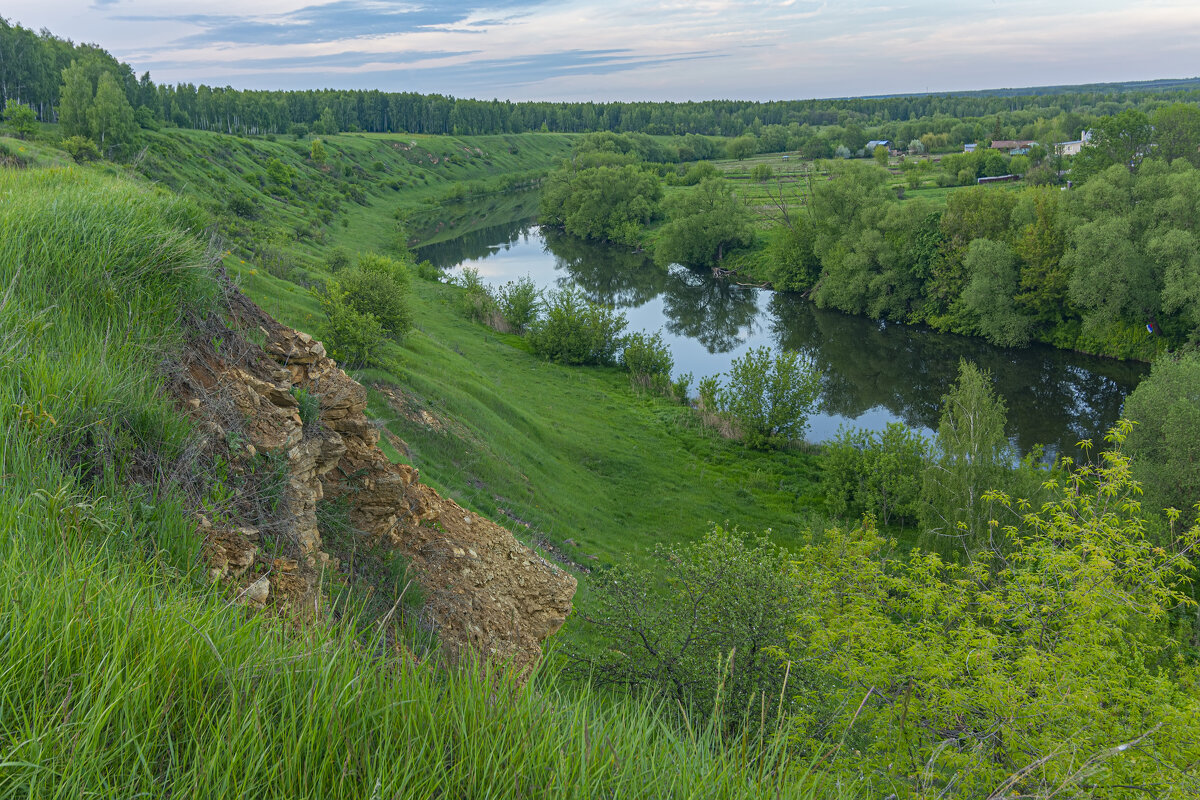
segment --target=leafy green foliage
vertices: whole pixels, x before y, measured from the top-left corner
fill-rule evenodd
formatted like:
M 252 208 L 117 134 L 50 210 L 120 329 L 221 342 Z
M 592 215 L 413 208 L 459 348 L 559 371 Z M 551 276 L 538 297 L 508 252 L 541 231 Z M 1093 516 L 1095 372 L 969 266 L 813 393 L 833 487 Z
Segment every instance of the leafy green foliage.
M 898 423 L 889 423 L 881 433 L 862 429 L 841 429 L 835 439 L 824 444 L 823 475 L 823 489 L 831 511 L 837 516 L 859 516 L 870 514 L 885 526 L 897 521 L 915 522 L 919 515 L 923 472 L 929 455 L 930 443 L 921 435 Z
M 384 325 L 371 313 L 360 310 L 351 299 L 348 293 L 342 289 L 338 281 L 329 280 L 316 295 L 325 316 L 321 329 L 322 339 L 331 356 L 347 368 L 360 367 L 371 363 L 381 345 L 387 337 Z
M 944 399 L 932 461 L 924 473 L 921 495 L 923 528 L 939 547 L 957 543 L 968 550 L 978 547 L 986 536 L 995 531 L 988 525 L 988 506 L 983 499 L 986 492 L 1001 485 L 1002 472 L 1014 460 L 1004 430 L 1006 418 L 1005 405 L 992 388 L 990 375 L 971 362 L 960 360 L 957 381 Z
M 781 291 L 806 291 L 816 283 L 821 273 L 821 263 L 814 251 L 815 235 L 807 216 L 803 216 L 791 226 L 777 225 L 770 231 L 766 251 L 769 278 L 774 287 Z
M 834 718 L 812 719 L 811 729 L 819 739 L 846 742 L 838 757 L 843 769 L 895 792 L 898 783 L 914 796 L 1048 796 L 1071 789 L 1090 796 L 1100 787 L 1156 786 L 1163 797 L 1186 798 L 1200 788 L 1190 766 L 1200 754 L 1200 704 L 1189 686 L 1194 676 L 1185 644 L 1173 632 L 1170 609 L 1194 609 L 1187 590 L 1199 529 L 1185 535 L 1176 551 L 1156 546 L 1149 537 L 1127 457 L 1115 449 L 1063 480 L 1051 482 L 1049 502 L 1038 508 L 994 491 L 985 498 L 1011 525 L 989 522 L 987 539 L 1009 543 L 1004 551 L 987 547 L 958 565 L 919 550 L 900 560 L 889 555 L 888 544 L 872 527 L 851 531 L 832 530 L 801 551 L 797 567 L 807 596 L 821 601 L 805 607 L 793 640 L 792 658 L 819 666 L 829 681 L 797 696 L 797 705 L 840 708 Z M 1120 427 L 1110 441 L 1117 445 L 1129 428 Z M 1134 796 L 1114 787 L 1112 797 Z
M 644 225 L 660 216 L 659 201 L 662 196 L 662 189 L 657 177 L 634 165 L 593 167 L 576 171 L 574 165 L 568 164 L 551 176 L 543 190 L 541 205 L 541 218 L 544 223 L 561 227 L 567 232 L 580 237 L 635 246 L 642 238 Z
M 20 139 L 27 139 L 32 137 L 36 130 L 36 116 L 33 110 L 27 105 L 18 102 L 14 99 L 9 99 L 3 110 L 3 118 L 8 128 Z
M 412 319 L 407 300 L 411 279 L 405 266 L 388 257 L 372 253 L 363 253 L 358 257 L 355 268 L 340 273 L 337 282 L 346 304 L 359 314 L 372 316 L 378 323 L 385 337 L 399 339 L 412 327 Z
M 66 152 L 78 163 L 83 163 L 100 158 L 100 153 L 95 143 L 87 137 L 79 135 L 74 135 L 64 139 L 61 144 L 62 149 Z
M 320 165 L 324 165 L 328 158 L 328 150 L 322 140 L 318 139 L 314 139 L 311 144 L 310 149 L 310 158 L 314 164 Z
M 971 240 L 963 266 L 967 280 L 960 297 L 960 314 L 975 318 L 975 328 L 990 341 L 1001 346 L 1018 347 L 1029 344 L 1034 322 L 1018 308 L 1015 298 L 1018 294 L 1019 272 L 1015 253 L 1007 245 L 984 238 Z
M 812 364 L 793 351 L 782 351 L 772 354 L 771 349 L 765 346 L 751 349 L 741 357 L 732 360 L 728 376 L 728 383 L 717 390 L 713 399 L 717 411 L 733 422 L 751 447 L 780 447 L 802 438 L 808 426 L 808 418 L 820 393 L 820 376 Z M 700 393 L 703 399 L 705 391 L 703 383 Z
M 637 332 L 627 336 L 621 354 L 621 363 L 634 377 L 663 378 L 669 379 L 673 366 L 673 359 L 669 349 L 662 339 L 661 332 L 648 335 L 643 332 Z
M 649 565 L 645 559 L 627 560 L 604 575 L 596 589 L 594 607 L 584 615 L 600 641 L 597 647 L 572 649 L 568 656 L 572 671 L 599 685 L 615 685 L 649 696 L 662 695 L 694 718 L 715 714 L 727 735 L 751 726 L 774 723 L 781 706 L 788 666 L 778 655 L 786 648 L 791 622 L 803 603 L 800 585 L 790 566 L 788 553 L 761 537 L 754 538 L 717 526 L 692 545 L 657 548 Z
M 1125 450 L 1131 458 L 1135 477 L 1142 482 L 1146 493 L 1146 503 L 1152 507 L 1173 507 L 1182 512 L 1184 521 L 1190 524 L 1197 519 L 1197 505 L 1200 501 L 1200 369 L 1200 354 L 1189 352 L 1175 356 L 1165 356 L 1156 361 L 1149 377 L 1140 384 L 1126 400 L 1123 415 L 1135 423 L 1125 443 Z
M 542 305 L 541 294 L 530 276 L 526 276 L 515 281 L 509 281 L 495 289 L 495 300 L 497 308 L 509 329 L 517 334 L 523 334 L 536 321 Z
M 491 289 L 482 279 L 477 268 L 467 267 L 462 269 L 455 281 L 458 286 L 464 290 L 459 299 L 459 304 L 467 316 L 474 321 L 479 322 L 490 323 L 496 312 L 496 301 Z
M 708 178 L 694 188 L 669 198 L 666 204 L 668 221 L 662 227 L 655 245 L 655 262 L 661 265 L 677 263 L 689 266 L 709 266 L 719 263 L 729 249 L 749 243 L 752 236 L 747 208 L 730 192 L 728 185 L 722 179 Z
M 610 365 L 615 363 L 617 353 L 623 341 L 622 334 L 627 321 L 623 313 L 591 302 L 576 288 L 566 288 L 547 295 L 545 314 L 530 327 L 529 340 L 535 352 L 547 359 L 568 365 Z

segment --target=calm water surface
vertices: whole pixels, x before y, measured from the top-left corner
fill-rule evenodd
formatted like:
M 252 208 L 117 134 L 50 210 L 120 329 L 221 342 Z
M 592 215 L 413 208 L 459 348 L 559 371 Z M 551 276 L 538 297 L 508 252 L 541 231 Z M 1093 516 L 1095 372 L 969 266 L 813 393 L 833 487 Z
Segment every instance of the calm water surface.
M 478 270 L 486 282 L 501 283 L 528 275 L 545 290 L 577 284 L 591 300 L 616 306 L 628 317 L 628 331 L 661 331 L 674 357 L 676 374 L 691 372 L 696 379 L 727 372 L 730 362 L 751 347 L 766 345 L 799 351 L 813 358 L 824 379 L 820 411 L 811 418 L 808 440 L 821 441 L 833 437 L 842 424 L 880 430 L 889 422 L 901 421 L 930 435 L 937 425 L 941 398 L 956 377 L 959 358 L 965 358 L 990 371 L 1008 408 L 1008 436 L 1023 454 L 1041 443 L 1050 452 L 1071 452 L 1080 439 L 1099 439 L 1119 416 L 1123 399 L 1148 371 L 1148 366 L 1096 358 L 1040 346 L 1017 350 L 994 347 L 979 339 L 937 333 L 924 328 L 870 320 L 818 308 L 800 296 L 740 286 L 713 278 L 710 273 L 676 266 L 664 272 L 643 254 L 597 245 L 538 228 L 527 222 L 500 226 L 419 250 L 419 255 L 455 274 L 467 266 Z

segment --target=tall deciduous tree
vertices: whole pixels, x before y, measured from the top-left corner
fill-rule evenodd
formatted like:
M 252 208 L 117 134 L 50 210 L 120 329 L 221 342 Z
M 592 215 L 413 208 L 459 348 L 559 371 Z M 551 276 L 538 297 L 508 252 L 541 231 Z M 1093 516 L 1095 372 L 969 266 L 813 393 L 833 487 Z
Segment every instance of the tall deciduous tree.
M 59 119 L 64 137 L 81 136 L 90 138 L 91 132 L 88 116 L 88 111 L 92 104 L 94 96 L 93 87 L 83 66 L 73 60 L 70 65 L 62 71 L 63 84 L 60 90 L 59 107 Z
M 108 72 L 101 74 L 98 80 L 95 99 L 87 113 L 89 127 L 94 138 L 98 139 L 102 150 L 107 151 L 126 143 L 133 138 L 137 128 L 134 112 L 124 92 Z
M 1154 114 L 1153 121 L 1154 138 L 1157 146 L 1155 155 L 1169 161 L 1179 158 L 1184 158 L 1194 165 L 1200 167 L 1200 108 L 1192 104 L 1177 103 L 1160 109 Z
M 1033 320 L 1020 309 L 1014 299 L 1018 293 L 1019 273 L 1016 256 L 1010 246 L 984 238 L 971 241 L 964 264 L 968 281 L 960 297 L 959 310 L 974 319 L 977 330 L 990 341 L 1001 346 L 1018 347 L 1028 344 L 1033 330 Z
M 1123 415 L 1136 422 L 1126 442 L 1126 451 L 1131 456 L 1135 475 L 1144 485 L 1148 507 L 1173 507 L 1184 513 L 1186 523 L 1197 519 L 1196 504 L 1200 502 L 1200 353 L 1191 352 L 1180 356 L 1165 357 L 1156 362 L 1148 379 L 1142 382 L 1126 400 Z
M 968 361 L 961 360 L 957 382 L 943 399 L 943 407 L 936 438 L 936 457 L 925 473 L 922 491 L 923 510 L 922 519 L 925 529 L 941 543 L 957 543 L 969 550 L 976 548 L 989 529 L 984 493 L 999 486 L 1001 473 L 1011 460 L 1009 444 L 1004 432 L 1006 406 L 992 389 L 990 374 Z
M 655 260 L 661 264 L 679 263 L 690 266 L 707 266 L 719 263 L 729 249 L 748 243 L 752 236 L 749 213 L 746 207 L 731 191 L 728 184 L 721 179 L 709 178 L 687 192 L 669 198 L 666 205 L 668 221 L 663 227 L 655 251 Z

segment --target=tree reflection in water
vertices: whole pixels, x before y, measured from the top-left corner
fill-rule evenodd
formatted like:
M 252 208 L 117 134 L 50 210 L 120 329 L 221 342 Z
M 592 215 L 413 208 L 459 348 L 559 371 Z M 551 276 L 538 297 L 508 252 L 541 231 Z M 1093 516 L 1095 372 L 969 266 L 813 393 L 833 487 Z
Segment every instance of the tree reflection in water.
M 542 289 L 577 284 L 589 299 L 628 311 L 632 329 L 664 330 L 679 372 L 691 371 L 698 377 L 726 372 L 732 359 L 751 346 L 770 344 L 810 354 L 823 376 L 822 426 L 815 417 L 813 430 L 832 436 L 840 419 L 858 420 L 877 428 L 894 419 L 924 429 L 936 429 L 942 398 L 957 374 L 959 358 L 965 358 L 990 371 L 1008 407 L 1008 436 L 1023 454 L 1041 443 L 1052 453 L 1074 453 L 1076 442 L 1087 437 L 1098 441 L 1119 416 L 1124 397 L 1148 371 L 1145 365 L 1129 364 L 1041 347 L 1013 351 L 995 347 L 979 339 L 937 333 L 929 329 L 882 322 L 821 309 L 799 296 L 752 289 L 716 279 L 706 271 L 657 268 L 649 256 L 625 248 L 601 246 L 520 223 L 481 230 L 439 247 L 437 263 L 452 266 L 470 258 L 492 282 L 500 283 L 529 274 Z
M 777 345 L 810 353 L 823 373 L 823 411 L 852 418 L 881 406 L 909 425 L 937 429 L 941 400 L 956 376 L 960 357 L 970 360 L 991 372 L 998 392 L 1008 407 L 1007 433 L 1022 453 L 1041 443 L 1052 452 L 1072 453 L 1080 440 L 1088 438 L 1098 441 L 1119 416 L 1124 397 L 1146 373 L 1147 366 L 1091 357 L 1041 346 L 1018 350 L 998 348 L 976 338 L 937 333 L 926 328 L 887 323 L 820 309 L 797 295 L 775 293 L 768 302 L 771 332 Z
M 756 292 L 725 281 L 716 281 L 707 271 L 691 270 L 677 266 L 667 270 L 657 267 L 648 255 L 622 247 L 598 245 L 556 232 L 545 231 L 546 249 L 555 257 L 555 269 L 564 272 L 555 280 L 559 286 L 578 285 L 593 302 L 610 304 L 620 309 L 639 307 L 662 295 L 664 326 L 671 334 L 699 341 L 711 353 L 728 353 L 754 334 L 758 309 Z

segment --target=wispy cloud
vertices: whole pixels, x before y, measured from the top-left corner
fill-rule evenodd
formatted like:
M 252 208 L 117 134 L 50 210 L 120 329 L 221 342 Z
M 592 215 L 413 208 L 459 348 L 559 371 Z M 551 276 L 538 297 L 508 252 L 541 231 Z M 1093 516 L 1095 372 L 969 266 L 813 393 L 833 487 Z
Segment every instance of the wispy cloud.
M 243 0 L 192 0 L 183 14 L 173 0 L 50 0 L 6 0 L 5 15 L 22 24 L 101 44 L 158 80 L 206 82 L 256 88 L 327 86 L 435 91 L 464 96 L 506 96 L 515 99 L 699 99 L 717 97 L 784 98 L 1120 80 L 1200 74 L 1200 7 L 1191 0 L 1066 0 L 1050 6 L 1041 0 L 995 0 L 991 2 L 831 0 L 460 0 L 257 0 L 250 9 Z

